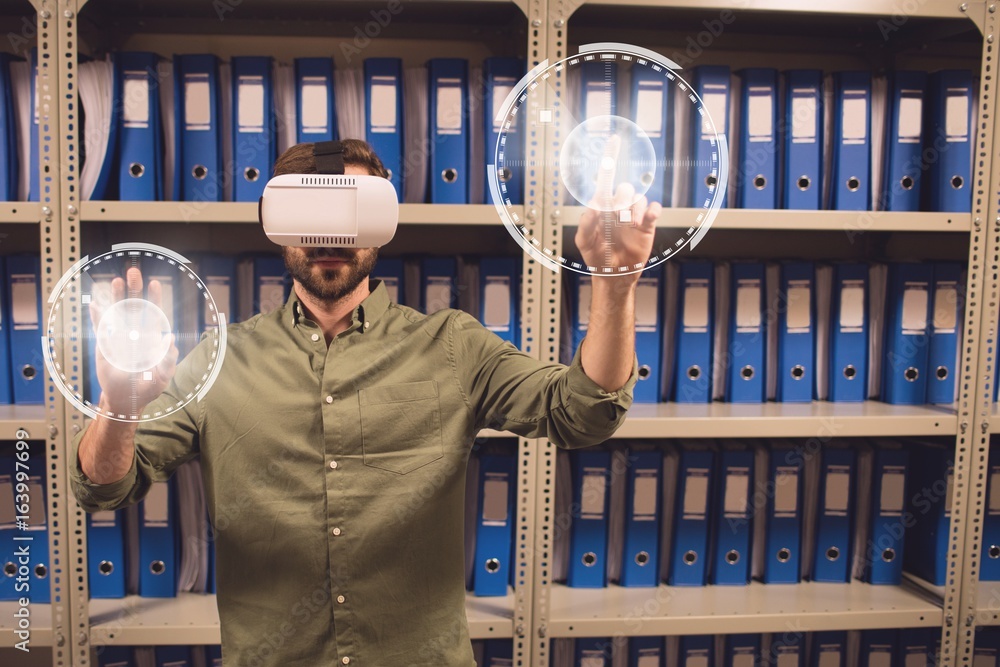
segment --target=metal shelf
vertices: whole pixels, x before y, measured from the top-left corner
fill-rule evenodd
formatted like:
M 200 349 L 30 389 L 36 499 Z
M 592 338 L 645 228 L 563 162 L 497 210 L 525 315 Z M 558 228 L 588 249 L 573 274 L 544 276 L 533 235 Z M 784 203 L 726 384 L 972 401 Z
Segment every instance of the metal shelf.
M 971 228 L 971 213 L 861 211 L 797 210 L 721 209 L 712 224 L 712 230 L 724 229 L 737 230 L 828 231 L 838 231 L 859 233 L 876 231 L 927 232 L 969 232 Z M 703 212 L 700 208 L 665 208 L 657 222 L 657 227 L 670 228 L 685 228 L 691 226 Z M 563 227 L 575 227 L 581 215 L 587 208 L 580 206 L 567 206 L 562 208 Z
M 846 0 L 842 2 L 823 1 L 819 3 L 805 4 L 798 0 L 755 0 L 752 4 L 742 0 L 670 0 L 666 3 L 661 0 L 592 0 L 586 5 L 609 6 L 639 6 L 700 9 L 709 12 L 728 9 L 767 12 L 787 12 L 799 15 L 820 14 L 870 15 L 894 16 L 900 14 L 900 5 L 894 0 Z M 960 10 L 961 2 L 946 0 L 925 0 L 907 5 L 906 16 L 942 18 L 960 18 L 968 15 Z M 968 13 L 975 15 L 982 13 L 983 2 L 964 3 L 968 8 Z
M 118 599 L 91 599 L 90 605 L 91 644 L 150 645 L 179 644 L 219 644 L 221 640 L 220 626 L 216 596 L 192 593 L 181 593 L 175 598 L 146 598 L 133 595 Z M 513 594 L 500 598 L 478 598 L 469 593 L 467 597 L 466 606 L 470 632 L 473 639 L 513 637 L 513 620 L 514 598 Z M 0 626 L 0 646 L 6 636 Z
M 30 614 L 30 646 L 53 646 L 53 633 L 51 615 L 51 605 L 33 603 L 28 607 Z M 22 639 L 15 635 L 14 614 L 19 608 L 19 603 L 12 601 L 0 602 L 0 648 L 12 647 Z
M 807 404 L 780 403 L 744 404 L 716 403 L 702 404 L 687 404 L 669 403 L 632 405 L 623 424 L 615 434 L 614 438 L 693 438 L 704 437 L 727 438 L 750 437 L 874 437 L 952 435 L 957 434 L 957 417 L 952 406 L 901 406 L 872 401 L 861 403 L 835 403 L 817 401 Z
M 258 207 L 256 203 L 234 202 L 181 202 L 167 201 L 147 202 L 87 201 L 82 203 L 82 220 L 87 221 L 161 223 L 165 222 L 202 223 L 258 223 Z M 443 204 L 399 204 L 399 220 L 401 224 L 501 225 L 495 206 L 482 204 L 459 205 Z
M 978 583 L 976 595 L 976 626 L 991 625 L 1000 625 L 1000 581 L 982 581 Z
M 726 633 L 748 633 L 916 627 L 941 628 L 943 618 L 941 607 L 925 594 L 907 587 L 877 586 L 856 582 L 845 584 L 823 584 L 810 582 L 791 585 L 768 585 L 754 582 L 745 587 L 711 586 L 683 588 L 663 586 L 656 588 L 625 588 L 613 585 L 605 589 L 575 589 L 556 584 L 551 587 L 548 635 L 552 637 L 626 635 L 673 635 L 704 634 L 709 627 L 724 628 Z
M 46 426 L 45 420 L 44 405 L 0 405 L 0 440 L 9 439 L 17 439 L 16 435 L 21 429 L 28 432 L 30 438 L 39 439 L 46 438 L 43 434 Z
M 40 206 L 38 202 L 0 202 L 0 222 L 5 223 L 38 223 L 40 219 Z

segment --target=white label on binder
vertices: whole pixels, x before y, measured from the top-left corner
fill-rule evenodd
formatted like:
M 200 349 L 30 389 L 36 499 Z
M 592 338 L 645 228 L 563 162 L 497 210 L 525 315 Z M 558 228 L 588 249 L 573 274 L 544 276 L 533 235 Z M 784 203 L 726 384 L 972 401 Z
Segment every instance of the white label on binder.
M 826 483 L 824 501 L 824 508 L 827 513 L 842 513 L 848 510 L 850 495 L 850 474 L 846 472 L 828 472 L 826 478 Z
M 639 85 L 636 98 L 636 123 L 648 136 L 659 137 L 663 131 L 663 106 L 664 94 L 662 82 L 644 82 Z
M 485 525 L 506 525 L 508 518 L 508 482 L 504 479 L 485 479 L 483 486 L 483 501 L 482 520 Z
M 945 128 L 946 140 L 950 142 L 967 141 L 969 132 L 969 92 L 967 88 L 958 88 L 956 89 L 948 89 L 946 98 L 945 119 Z
M 748 112 L 749 141 L 754 142 L 764 142 L 771 141 L 773 133 L 773 89 L 769 87 L 751 87 L 749 91 Z
M 372 132 L 395 132 L 397 128 L 397 86 L 395 77 L 373 77 L 373 82 L 371 86 L 370 115 Z M 390 83 L 376 83 L 376 81 L 383 78 L 388 79 Z
M 484 290 L 483 303 L 484 307 L 483 324 L 487 329 L 506 331 L 511 327 L 511 293 L 510 278 L 506 276 L 487 276 Z
M 258 286 L 259 292 L 259 312 L 263 314 L 267 314 L 282 306 L 285 300 L 284 293 L 284 285 L 282 277 L 278 276 L 262 277 Z
M 945 502 L 945 514 L 950 516 L 952 509 L 954 467 L 953 466 L 948 466 L 946 477 Z
M 390 302 L 398 303 L 399 289 L 398 279 L 395 277 L 380 277 L 388 293 Z
M 997 667 L 996 655 L 974 655 L 973 667 Z M 976 649 L 978 653 L 980 649 Z
M 891 660 L 891 653 L 882 651 L 874 652 L 874 651 L 869 654 L 869 659 L 868 663 L 869 667 L 892 667 Z
M 9 475 L 4 475 L 0 477 L 0 529 L 12 529 L 16 523 L 16 515 L 12 477 Z
M 441 85 L 444 79 L 439 79 L 437 91 L 436 130 L 448 134 L 457 134 L 461 132 L 462 126 L 462 88 L 458 85 L 458 80 L 446 80 L 457 82 L 450 85 Z
M 578 298 L 577 305 L 578 317 L 577 317 L 579 329 L 586 329 L 589 324 L 589 316 L 592 292 L 592 284 L 589 279 L 581 279 L 578 285 Z
M 865 91 L 845 91 L 843 100 L 842 115 L 842 139 L 844 143 L 863 143 L 867 137 L 867 100 L 863 95 Z M 852 97 L 852 93 L 859 95 Z
M 649 332 L 656 331 L 657 324 L 658 292 L 658 287 L 656 279 L 640 279 L 635 289 L 635 328 L 637 332 Z
M 940 286 L 935 289 L 933 323 L 934 330 L 940 332 L 955 332 L 957 325 L 957 305 L 958 299 L 957 288 L 953 286 Z
M 705 469 L 692 468 L 688 470 L 683 501 L 683 516 L 704 516 L 707 511 L 709 471 Z
M 657 477 L 650 474 L 639 476 L 643 471 L 638 471 L 634 482 L 633 499 L 633 520 L 655 520 L 658 505 L 657 482 Z
M 28 492 L 30 500 L 30 512 L 27 523 L 30 529 L 43 528 L 46 526 L 46 516 L 48 509 L 45 504 L 44 483 L 41 479 L 32 477 L 28 482 Z
M 581 508 L 580 512 L 582 518 L 603 518 L 605 509 L 606 478 L 604 469 L 596 469 L 594 470 L 585 470 L 582 480 L 581 495 Z
M 661 663 L 660 662 L 660 656 L 656 655 L 650 655 L 648 656 L 639 656 L 637 663 L 637 667 L 659 667 Z
M 214 303 L 218 313 L 229 315 L 231 287 L 228 276 L 207 276 L 204 281 Z M 213 324 L 213 312 L 209 306 L 210 302 L 206 299 L 204 310 L 204 318 L 206 329 L 217 327 L 221 323 L 221 319 Z
M 211 130 L 211 90 L 207 74 L 190 74 L 185 77 L 184 95 L 185 99 L 185 126 L 187 130 Z
M 91 514 L 91 525 L 94 527 L 113 527 L 117 524 L 115 511 L 101 511 Z
M 300 112 L 302 130 L 303 134 L 324 133 L 328 131 L 329 114 L 328 81 L 326 77 L 320 76 L 316 77 L 302 77 L 301 90 L 301 107 Z
M 797 512 L 798 490 L 798 471 L 795 467 L 786 469 L 778 468 L 776 472 L 775 479 L 774 512 L 775 516 L 788 515 L 793 515 Z
M 606 663 L 604 658 L 601 654 L 597 656 L 582 656 L 580 662 L 580 667 L 605 667 Z
M 777 667 L 798 667 L 799 663 L 799 657 L 797 652 L 788 652 L 777 655 Z
M 904 502 L 905 470 L 898 467 L 884 470 L 882 475 L 879 511 L 880 516 L 888 516 L 901 514 Z
M 148 79 L 145 72 L 137 71 L 124 72 L 122 117 L 124 128 L 144 128 L 149 126 L 149 88 Z
M 690 656 L 686 659 L 684 667 L 709 667 L 709 663 L 708 656 L 704 655 L 698 655 L 694 656 Z
M 841 663 L 841 654 L 839 649 L 835 650 L 820 648 L 819 663 L 818 667 L 840 667 Z
M 748 503 L 749 479 L 748 470 L 744 469 L 738 472 L 730 472 L 726 477 L 724 497 L 724 506 L 723 510 L 724 516 L 735 516 L 742 517 L 746 515 Z
M 264 116 L 265 98 L 265 92 L 262 76 L 243 76 L 239 78 L 237 95 L 238 113 L 238 131 L 248 133 L 263 133 L 265 120 Z
M 863 286 L 846 286 L 841 289 L 839 321 L 840 329 L 855 329 L 860 331 L 863 328 L 865 320 L 865 295 Z
M 740 655 L 734 655 L 732 661 L 732 667 L 755 667 L 755 660 L 753 655 L 745 654 Z
M 738 285 L 737 290 L 736 317 L 735 315 L 737 332 L 753 332 L 759 330 L 761 323 L 761 289 L 758 281 L 754 280 L 752 284 Z
M 504 120 L 503 111 L 504 111 L 503 104 L 506 98 L 513 89 L 517 82 L 513 77 L 495 77 L 492 92 L 492 109 L 493 127 L 494 131 L 499 132 L 502 128 Z M 510 129 L 513 129 L 513 124 Z
M 915 94 L 906 94 L 910 91 L 901 91 L 900 105 L 898 113 L 898 141 L 902 143 L 919 143 L 921 139 L 922 115 L 922 99 L 920 90 Z
M 11 276 L 11 289 L 12 325 L 14 330 L 38 330 L 39 324 L 36 279 L 33 274 L 16 274 Z
M 902 334 L 907 335 L 925 335 L 927 326 L 928 292 L 925 285 L 912 286 L 907 285 L 904 290 L 902 308 Z
M 714 123 L 716 129 L 720 135 L 724 134 L 725 122 L 728 115 L 728 94 L 725 92 L 707 92 L 702 96 L 703 102 L 703 106 L 706 113 L 702 117 L 702 139 L 714 138 L 715 134 L 712 128 L 712 123 Z M 709 117 L 711 116 L 711 124 Z
M 787 329 L 791 332 L 808 332 L 811 326 L 811 289 L 808 287 L 791 287 L 788 291 L 787 296 L 788 302 L 787 306 L 786 323 Z
M 906 655 L 904 661 L 904 667 L 926 667 L 927 663 L 927 658 L 924 647 L 920 647 L 920 652 L 913 652 Z
M 806 89 L 794 89 L 792 100 L 792 137 L 793 143 L 816 143 L 816 126 L 817 106 L 814 87 Z
M 1000 469 L 995 468 L 991 470 L 989 482 L 990 486 L 988 504 L 988 511 L 991 513 L 1000 513 Z
M 167 527 L 169 515 L 169 487 L 167 482 L 153 482 L 148 493 L 143 501 L 143 525 L 149 527 Z
M 428 315 L 433 313 L 450 307 L 451 303 L 452 287 L 450 277 L 428 277 L 425 289 L 425 297 L 426 311 Z
M 610 116 L 612 111 L 612 89 L 610 84 L 605 82 L 589 82 L 587 86 L 585 100 L 585 115 L 587 119 L 606 116 Z M 610 132 L 610 119 L 606 119 L 606 123 L 589 125 L 595 132 Z
M 689 286 L 685 288 L 684 301 L 683 325 L 685 330 L 696 329 L 707 330 L 709 322 L 709 287 L 705 286 Z

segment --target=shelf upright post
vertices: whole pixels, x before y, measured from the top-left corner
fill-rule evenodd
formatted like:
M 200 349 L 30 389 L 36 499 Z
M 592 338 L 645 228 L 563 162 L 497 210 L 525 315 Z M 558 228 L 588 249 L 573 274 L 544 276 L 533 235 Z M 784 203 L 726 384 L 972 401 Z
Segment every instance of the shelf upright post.
M 997 145 L 994 140 L 1000 128 L 996 115 L 997 39 L 1000 35 L 997 15 L 1000 5 L 992 0 L 980 9 L 982 18 L 974 17 L 983 37 L 977 117 L 977 146 L 974 154 L 975 186 L 972 208 L 973 222 L 969 246 L 967 293 L 965 299 L 965 331 L 961 353 L 962 364 L 957 407 L 959 430 L 955 460 L 948 579 L 944 604 L 945 622 L 942 638 L 942 665 L 965 667 L 973 664 L 978 605 L 1000 605 L 1000 600 L 977 601 L 988 466 L 990 431 L 997 352 L 997 325 L 1000 308 L 1000 284 L 997 277 L 1000 266 L 1000 162 L 995 155 Z

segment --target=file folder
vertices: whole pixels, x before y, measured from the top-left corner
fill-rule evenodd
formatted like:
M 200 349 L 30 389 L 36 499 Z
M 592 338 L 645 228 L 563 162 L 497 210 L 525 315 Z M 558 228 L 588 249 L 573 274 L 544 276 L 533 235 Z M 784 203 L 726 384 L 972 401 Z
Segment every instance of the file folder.
M 812 262 L 788 262 L 781 265 L 780 298 L 784 303 L 779 305 L 778 318 L 778 367 L 777 400 L 783 402 L 810 402 L 814 399 L 816 334 L 815 299 L 815 271 Z
M 176 527 L 177 507 L 174 497 L 175 485 L 172 481 L 154 481 L 139 508 L 139 594 L 143 597 L 176 597 L 178 567 Z
M 685 635 L 680 638 L 680 646 L 679 667 L 707 667 L 714 663 L 714 635 Z
M 773 657 L 773 667 L 804 667 L 805 649 L 802 645 L 804 637 L 801 633 L 773 634 L 770 652 Z
M 753 488 L 755 455 L 753 450 L 735 443 L 728 443 L 722 447 L 719 457 L 719 473 L 712 531 L 712 545 L 713 557 L 710 571 L 711 583 L 718 585 L 747 585 L 750 580 L 750 567 L 752 558 L 753 512 L 751 501 Z
M 508 127 L 502 127 L 505 121 L 503 103 L 525 73 L 524 62 L 519 58 L 491 57 L 483 61 L 484 101 L 484 117 L 485 156 L 487 165 L 503 164 L 503 168 L 497 171 L 497 178 L 507 201 L 512 205 L 522 205 L 525 174 L 524 152 L 525 146 L 523 115 L 516 115 Z M 492 204 L 488 176 L 484 184 L 484 203 Z M 499 146 L 501 131 L 504 131 L 503 144 Z
M 443 309 L 454 307 L 457 299 L 456 288 L 456 274 L 457 268 L 455 259 L 450 257 L 427 257 L 422 260 L 422 286 L 421 295 L 422 299 L 421 308 L 428 315 Z
M 899 639 L 897 630 L 863 630 L 861 634 L 859 657 L 858 663 L 859 667 L 894 667 L 899 659 Z
M 505 596 L 508 591 L 508 582 L 514 566 L 510 559 L 513 548 L 515 512 L 514 493 L 517 463 L 515 457 L 510 453 L 493 452 L 480 456 L 478 513 L 476 531 L 475 564 L 473 579 L 475 596 Z
M 927 209 L 933 211 L 966 212 L 971 211 L 973 141 L 975 124 L 973 79 L 972 72 L 965 70 L 943 70 L 930 75 L 928 82 L 929 125 L 925 142 L 929 153 L 933 149 L 938 159 L 930 161 L 927 177 L 926 197 Z
M 574 482 L 570 558 L 567 580 L 568 587 L 583 588 L 604 588 L 607 584 L 607 562 L 610 465 L 611 452 L 592 449 L 572 452 L 573 476 Z
M 768 488 L 775 491 L 768 493 L 765 522 L 764 583 L 799 583 L 800 577 L 802 500 L 802 455 L 790 446 L 772 445 L 768 459 Z
M 834 76 L 834 125 L 832 170 L 829 208 L 836 210 L 869 210 L 871 195 L 871 77 L 868 72 L 836 72 Z
M 163 182 L 163 151 L 160 138 L 161 122 L 160 95 L 160 84 L 157 73 L 160 58 L 156 54 L 148 52 L 123 52 L 116 55 L 116 62 L 122 81 L 122 93 L 119 135 L 118 190 L 121 201 L 155 201 L 164 199 Z
M 12 449 L 6 452 L 0 449 L 0 601 L 9 601 L 18 599 L 21 595 L 15 589 L 15 579 L 9 576 L 9 572 L 16 572 L 17 566 L 15 555 L 15 543 L 14 537 L 17 531 L 16 522 L 17 514 L 14 494 L 15 484 L 15 453 Z
M 6 266 L 4 257 L 0 257 L 0 406 L 13 403 L 11 355 L 10 350 L 10 332 L 11 326 L 8 316 L 8 309 L 7 305 L 10 295 L 6 282 Z
M 712 386 L 714 327 L 714 265 L 708 261 L 693 261 L 680 264 L 678 311 L 676 338 L 674 392 L 673 401 L 680 403 L 707 403 L 712 401 Z
M 856 454 L 854 448 L 831 445 L 822 448 L 815 534 L 815 545 L 812 575 L 813 581 L 844 583 L 850 581 L 854 531 L 856 463 Z
M 155 647 L 156 663 L 157 667 L 193 667 L 191 650 L 191 646 L 181 645 L 165 645 Z
M 8 54 L 0 54 L 0 201 L 17 201 L 19 197 L 18 189 L 19 185 L 20 163 L 18 152 L 18 126 L 14 98 L 14 87 L 10 67 L 15 58 Z
M 364 61 L 365 92 L 367 101 L 366 128 L 366 139 L 379 156 L 384 166 L 389 172 L 389 178 L 396 190 L 398 201 L 403 201 L 404 174 L 403 163 L 404 148 L 403 105 L 403 72 L 402 61 L 397 58 L 369 58 Z
M 707 580 L 709 548 L 709 530 L 711 502 L 713 492 L 715 459 L 714 452 L 707 447 L 693 444 L 684 444 L 677 452 L 679 458 L 674 507 L 673 530 L 668 581 L 671 586 L 704 586 Z
M 733 634 L 725 636 L 723 641 L 724 651 L 723 661 L 721 667 L 756 667 L 760 664 L 761 654 L 760 644 L 761 640 L 760 635 L 750 634 Z
M 272 255 L 264 255 L 242 259 L 237 266 L 238 321 L 246 320 L 259 313 L 266 314 L 280 308 L 285 304 L 290 287 L 284 262 L 280 256 Z
M 889 276 L 882 376 L 884 401 L 893 404 L 925 404 L 927 393 L 928 341 L 927 336 L 931 302 L 929 293 L 934 271 L 933 265 L 928 263 L 897 263 L 890 266 Z
M 233 320 L 236 302 L 236 262 L 235 257 L 210 254 L 201 256 L 198 261 L 200 276 L 212 299 L 205 299 L 203 307 L 199 309 L 199 331 L 211 331 Z M 214 300 L 215 310 L 211 307 Z
M 656 587 L 659 583 L 661 509 L 663 462 L 662 450 L 656 449 L 646 450 L 633 448 L 628 453 L 629 466 L 626 475 L 626 514 L 621 576 L 620 585 L 627 587 Z
M 96 648 L 99 667 L 135 667 L 132 648 L 127 646 L 107 645 L 103 645 Z
M 982 553 L 980 567 L 980 581 L 1000 581 L 1000 447 L 990 446 L 987 468 L 986 506 L 984 511 L 982 541 Z
M 765 300 L 765 265 L 757 262 L 733 262 L 731 269 L 731 288 L 728 347 L 730 361 L 726 386 L 726 401 L 733 403 L 760 403 L 766 400 L 766 373 L 765 358 L 767 346 L 767 328 Z
M 747 68 L 740 71 L 741 85 L 741 130 L 739 134 L 739 151 L 741 168 L 738 173 L 737 188 L 738 204 L 740 208 L 773 209 L 777 207 L 778 195 L 777 83 L 777 70 L 769 68 Z
M 91 598 L 123 598 L 126 594 L 126 575 L 124 517 L 124 512 L 112 511 L 102 511 L 87 515 L 87 531 L 88 584 Z
M 881 196 L 883 209 L 889 211 L 920 211 L 920 197 L 923 171 L 922 167 L 924 100 L 927 82 L 927 73 L 916 71 L 897 71 L 892 73 L 889 91 L 888 130 L 886 138 L 885 175 Z
M 782 199 L 783 209 L 816 210 L 823 208 L 823 73 L 819 70 L 790 70 L 785 73 L 784 157 Z
M 468 79 L 468 64 L 466 60 L 457 58 L 435 58 L 427 62 L 430 91 L 429 101 L 430 153 L 430 191 L 431 203 L 469 203 L 469 177 L 470 165 Z
M 947 581 L 947 572 L 954 469 L 954 455 L 950 448 L 930 443 L 921 443 L 914 451 L 914 456 L 910 466 L 911 488 L 918 490 L 910 494 L 907 510 L 912 520 L 906 527 L 905 543 L 906 547 L 905 569 L 936 586 L 944 586 Z
M 173 59 L 174 67 L 174 81 L 175 119 L 178 124 L 175 187 L 180 189 L 176 199 L 182 201 L 223 201 L 222 150 L 222 130 L 220 105 L 219 66 L 217 57 L 213 55 L 175 55 Z
M 664 637 L 646 636 L 629 637 L 628 644 L 628 667 L 663 667 L 665 662 Z
M 294 66 L 295 70 L 296 102 L 297 115 L 296 142 L 301 143 L 313 143 L 338 139 L 337 128 L 336 107 L 334 97 L 334 64 L 332 58 L 318 57 L 295 58 Z M 382 154 L 377 147 L 373 146 L 381 158 Z
M 40 258 L 36 255 L 11 255 L 6 258 L 6 273 L 8 293 L 6 318 L 10 328 L 10 357 L 13 403 L 22 405 L 43 403 L 44 389 L 44 361 L 42 351 L 42 311 L 39 286 L 40 278 Z
M 862 577 L 867 583 L 878 584 L 899 585 L 901 581 L 905 530 L 904 518 L 907 470 L 909 462 L 909 453 L 906 449 L 879 445 L 874 452 L 873 479 L 871 480 L 870 531 Z
M 633 401 L 637 403 L 659 403 L 660 399 L 662 358 L 662 335 L 661 330 L 662 310 L 661 286 L 663 279 L 662 267 L 657 266 L 646 270 L 639 279 L 635 289 L 635 347 L 639 366 L 638 371 L 638 379 L 633 390 Z
M 389 300 L 393 303 L 404 304 L 404 269 L 403 260 L 398 258 L 384 258 L 380 257 L 372 274 L 372 277 L 382 281 L 385 286 L 389 296 Z
M 232 124 L 235 165 L 233 177 L 234 183 L 234 200 L 240 202 L 257 202 L 263 193 L 266 182 L 270 179 L 273 165 L 277 157 L 277 138 L 275 128 L 275 113 L 272 77 L 273 63 L 271 57 L 235 56 L 231 58 L 233 114 Z
M 913 628 L 900 629 L 900 659 L 905 667 L 936 667 L 939 663 L 935 658 L 931 635 L 925 629 Z
M 949 262 L 936 262 L 934 268 L 933 303 L 931 310 L 930 332 L 928 355 L 927 404 L 952 404 L 956 398 L 956 385 L 955 378 L 958 361 L 960 326 L 962 319 L 964 285 L 962 281 L 962 268 L 960 264 Z
M 655 169 L 645 172 L 641 166 L 635 166 L 630 182 L 639 190 L 648 185 L 645 195 L 649 202 L 659 202 L 665 207 L 672 206 L 672 198 L 674 138 L 673 87 L 663 75 L 648 68 L 635 66 L 631 71 L 631 98 L 632 120 L 641 128 L 652 144 L 655 157 Z
M 699 66 L 694 68 L 693 81 L 694 92 L 699 96 L 706 114 L 695 118 L 691 130 L 691 148 L 690 152 L 693 162 L 692 179 L 689 205 L 694 208 L 707 208 L 713 199 L 718 181 L 718 156 L 719 151 L 715 139 L 716 133 L 720 136 L 729 136 L 730 80 L 730 70 L 728 66 Z M 722 192 L 721 206 L 726 208 L 726 193 Z
M 819 667 L 847 667 L 847 632 L 843 631 L 814 632 L 811 637 L 811 653 L 810 664 Z
M 867 397 L 869 332 L 868 323 L 868 266 L 861 263 L 836 264 L 834 270 L 830 340 L 829 400 L 833 402 L 863 402 Z
M 516 347 L 520 347 L 519 295 L 520 291 L 520 265 L 517 259 L 509 257 L 484 257 L 479 261 L 480 320 L 485 327 Z

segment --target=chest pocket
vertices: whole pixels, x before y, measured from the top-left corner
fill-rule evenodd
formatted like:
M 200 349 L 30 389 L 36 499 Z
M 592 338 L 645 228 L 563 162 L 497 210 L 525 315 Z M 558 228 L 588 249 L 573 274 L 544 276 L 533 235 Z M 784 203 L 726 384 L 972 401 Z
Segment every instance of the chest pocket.
M 443 457 L 440 405 L 436 381 L 415 382 L 387 385 L 361 390 L 359 394 L 361 415 L 363 455 L 365 465 L 400 474 L 406 474 Z

